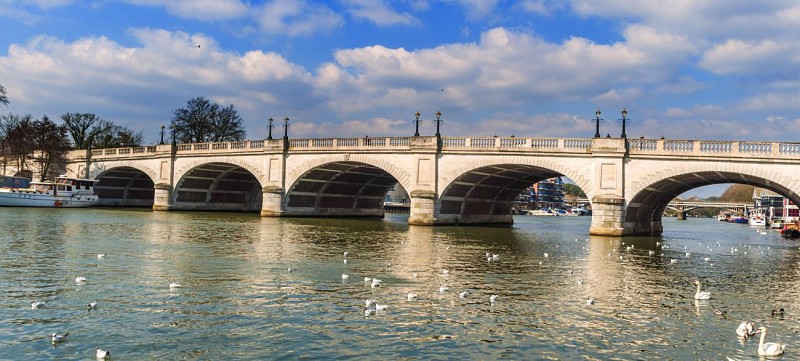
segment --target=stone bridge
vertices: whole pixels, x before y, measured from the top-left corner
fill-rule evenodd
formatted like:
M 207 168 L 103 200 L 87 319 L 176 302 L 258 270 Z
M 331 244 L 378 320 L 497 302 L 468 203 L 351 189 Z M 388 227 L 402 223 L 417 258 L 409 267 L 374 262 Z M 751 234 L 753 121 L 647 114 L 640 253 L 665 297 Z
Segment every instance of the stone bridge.
M 283 139 L 215 143 L 167 144 L 144 147 L 71 151 L 69 155 L 68 174 L 97 180 L 102 206 L 146 206 L 156 210 L 259 211 L 262 216 L 361 217 L 382 217 L 384 195 L 397 183 L 407 190 L 411 199 L 409 225 L 512 225 L 511 210 L 515 197 L 525 188 L 538 181 L 556 176 L 566 176 L 577 184 L 590 199 L 593 211 L 590 233 L 597 235 L 620 235 L 661 234 L 661 214 L 673 198 L 693 188 L 720 183 L 742 183 L 769 189 L 800 204 L 800 143 L 600 138 L 446 137 L 422 137 Z

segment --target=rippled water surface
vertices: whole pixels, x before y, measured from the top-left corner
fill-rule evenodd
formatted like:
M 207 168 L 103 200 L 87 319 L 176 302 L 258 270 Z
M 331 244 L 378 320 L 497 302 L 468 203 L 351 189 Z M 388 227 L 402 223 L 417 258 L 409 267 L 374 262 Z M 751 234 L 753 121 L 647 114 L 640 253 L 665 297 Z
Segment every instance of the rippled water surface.
M 757 340 L 740 341 L 733 330 L 746 318 L 769 328 L 768 341 L 788 343 L 786 360 L 800 356 L 798 266 L 800 244 L 780 238 L 775 231 L 762 234 L 746 226 L 728 224 L 709 219 L 666 220 L 664 237 L 613 238 L 588 236 L 590 217 L 516 217 L 514 228 L 432 227 L 408 226 L 404 217 L 390 216 L 382 221 L 261 218 L 255 215 L 133 211 L 2 208 L 0 230 L 0 358 L 11 360 L 93 360 L 95 348 L 110 349 L 116 360 L 327 359 L 489 359 L 682 360 L 757 359 Z M 711 301 L 694 301 L 695 278 L 713 295 Z M 365 317 L 365 299 L 374 299 L 389 308 Z M 67 341 L 53 346 L 48 336 L 54 332 L 70 332 Z M 363 277 L 383 279 L 383 287 L 372 288 Z M 772 317 L 770 310 L 785 308 L 784 317 Z M 43 309 L 31 309 L 34 300 L 47 302 Z M 727 312 L 727 318 L 714 315 L 713 307 Z M 406 300 L 409 290 L 419 294 L 415 301 Z M 96 310 L 87 311 L 87 302 L 99 302 Z M 499 255 L 497 260 L 487 260 L 486 252 Z M 88 278 L 86 283 L 75 284 L 78 276 Z M 170 282 L 179 282 L 183 287 L 170 289 Z M 594 297 L 595 304 L 587 306 L 586 297 Z M 498 295 L 497 303 L 488 302 L 492 294 Z

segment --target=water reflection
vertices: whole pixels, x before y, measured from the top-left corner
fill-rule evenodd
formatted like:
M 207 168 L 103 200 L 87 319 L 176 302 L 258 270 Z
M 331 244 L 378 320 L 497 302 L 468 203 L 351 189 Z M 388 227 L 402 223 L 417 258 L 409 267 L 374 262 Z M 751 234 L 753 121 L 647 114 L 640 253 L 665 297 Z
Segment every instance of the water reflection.
M 697 359 L 699 355 L 724 355 L 740 359 L 754 358 L 757 342 L 739 340 L 733 331 L 744 318 L 770 328 L 770 337 L 781 343 L 799 344 L 795 312 L 798 308 L 798 243 L 711 220 L 666 221 L 664 237 L 615 238 L 588 236 L 588 217 L 518 217 L 514 228 L 432 227 L 409 226 L 397 215 L 382 221 L 261 218 L 255 215 L 126 211 L 94 209 L 69 213 L 30 209 L 0 211 L 7 221 L 0 228 L 0 283 L 5 291 L 0 300 L 0 359 L 91 358 L 86 352 L 102 345 L 121 358 L 211 359 L 318 358 L 462 358 L 613 359 Z M 53 349 L 44 335 L 66 330 L 75 338 Z M 365 299 L 375 299 L 389 308 L 364 317 Z M 710 301 L 694 301 L 695 278 L 713 295 Z M 383 286 L 373 288 L 363 277 L 383 279 Z M 31 310 L 32 300 L 47 301 L 46 309 Z M 86 313 L 85 303 L 98 301 L 98 309 Z M 87 284 L 75 285 L 76 276 L 87 276 Z M 725 310 L 727 318 L 714 315 L 714 308 Z M 406 298 L 411 290 L 418 295 L 414 301 Z M 497 303 L 488 302 L 492 294 L 498 295 Z M 184 287 L 169 288 L 173 280 Z M 771 314 L 783 307 L 783 315 Z M 98 260 L 96 253 L 109 254 Z

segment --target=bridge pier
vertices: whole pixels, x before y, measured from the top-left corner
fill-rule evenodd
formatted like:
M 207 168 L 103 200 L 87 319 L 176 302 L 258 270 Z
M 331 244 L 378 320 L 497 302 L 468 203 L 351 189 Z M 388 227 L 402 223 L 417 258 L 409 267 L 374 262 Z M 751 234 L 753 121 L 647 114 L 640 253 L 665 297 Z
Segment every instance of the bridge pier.
M 677 214 L 677 220 L 686 220 L 687 214 L 687 212 L 683 211 L 679 211 Z
M 277 186 L 267 186 L 262 188 L 262 207 L 260 213 L 261 217 L 278 217 L 282 216 L 284 212 L 283 205 L 285 194 L 284 188 Z
M 592 199 L 592 220 L 589 233 L 590 235 L 613 236 L 620 236 L 625 235 L 630 232 L 625 232 L 624 225 L 625 199 L 617 197 L 603 197 L 597 196 Z
M 410 205 L 410 212 L 408 222 L 411 225 L 426 225 L 433 226 L 436 222 L 436 209 L 437 195 L 434 191 L 416 190 L 409 194 L 411 200 Z
M 153 211 L 169 211 L 172 207 L 171 203 L 173 187 L 167 183 L 156 183 L 154 186 L 154 202 L 152 208 Z

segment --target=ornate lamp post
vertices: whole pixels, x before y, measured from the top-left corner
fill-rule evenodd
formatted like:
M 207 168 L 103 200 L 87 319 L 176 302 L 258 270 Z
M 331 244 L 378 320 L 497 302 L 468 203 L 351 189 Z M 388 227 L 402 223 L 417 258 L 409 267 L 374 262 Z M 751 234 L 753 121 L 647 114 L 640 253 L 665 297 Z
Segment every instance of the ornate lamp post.
M 165 125 L 162 124 L 160 128 L 161 129 L 160 138 L 160 142 L 159 144 L 163 145 L 164 143 L 164 135 Z
M 271 116 L 268 120 L 268 135 L 267 139 L 270 140 L 274 139 L 272 137 L 273 121 L 274 121 L 272 117 Z
M 177 142 L 176 137 L 176 133 L 174 121 L 171 127 L 172 144 L 174 148 L 175 145 L 176 147 Z
M 624 108 L 621 113 L 622 117 L 622 119 L 620 119 L 622 126 L 622 131 L 621 138 L 626 139 L 627 139 L 626 132 L 626 124 L 630 119 L 627 118 L 627 110 Z
M 283 137 L 285 141 L 288 141 L 288 132 L 289 122 L 289 118 L 287 115 L 284 120 L 284 137 Z
M 440 119 L 441 115 L 442 114 L 438 111 L 437 110 L 436 117 L 436 121 L 435 119 L 436 125 L 436 133 L 435 135 L 438 139 L 440 136 L 440 123 L 442 120 Z
M 419 136 L 419 119 L 421 114 L 420 114 L 418 110 L 414 115 L 415 115 L 416 121 L 415 119 L 416 125 L 415 132 L 414 136 Z
M 596 117 L 596 132 L 594 136 L 594 138 L 600 138 L 601 136 L 599 132 L 599 124 L 601 120 L 600 116 L 601 114 L 601 112 L 598 107 L 595 113 Z

